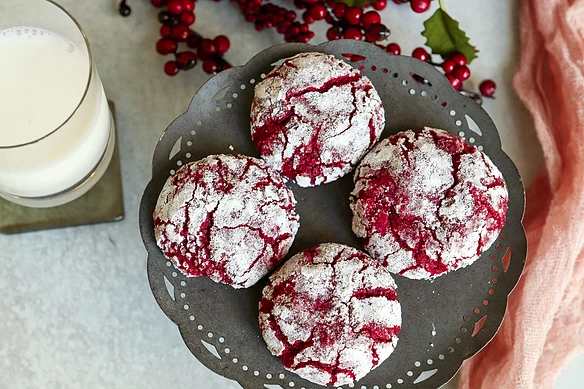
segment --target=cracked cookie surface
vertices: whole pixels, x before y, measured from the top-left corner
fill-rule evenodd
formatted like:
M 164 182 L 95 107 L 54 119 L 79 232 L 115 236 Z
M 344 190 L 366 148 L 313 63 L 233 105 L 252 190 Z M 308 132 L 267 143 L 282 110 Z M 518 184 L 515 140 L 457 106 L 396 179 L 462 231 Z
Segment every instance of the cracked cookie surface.
M 259 321 L 263 336 L 270 351 L 281 359 L 286 368 L 306 379 L 321 385 L 343 385 L 360 379 L 386 359 L 393 351 L 397 343 L 401 324 L 401 308 L 396 296 L 396 285 L 390 274 L 376 261 L 361 251 L 341 244 L 325 243 L 296 254 L 271 276 L 264 290 L 259 306 Z
M 362 241 L 367 251 L 393 273 L 416 279 L 431 279 L 451 271 L 470 265 L 480 257 L 481 253 L 489 248 L 498 236 L 505 223 L 508 197 L 506 186 L 501 173 L 486 155 L 463 140 L 442 130 L 427 128 L 420 132 L 406 131 L 383 140 L 363 158 L 354 175 L 355 188 L 352 193 L 351 206 L 353 213 L 352 229 Z
M 211 155 L 201 160 L 187 164 L 169 177 L 160 195 L 153 215 L 156 241 L 166 258 L 172 261 L 177 268 L 187 276 L 209 276 L 212 280 L 230 285 L 236 288 L 250 287 L 276 267 L 289 250 L 299 227 L 299 218 L 295 210 L 296 201 L 290 189 L 286 186 L 283 178 L 259 159 L 238 155 Z
M 269 73 L 255 88 L 255 94 L 251 110 L 251 135 L 257 149 L 264 160 L 273 168 L 303 187 L 315 186 L 333 181 L 347 174 L 376 142 L 384 129 L 385 115 L 381 100 L 370 81 L 347 63 L 332 56 L 319 53 L 303 53 L 288 59 Z

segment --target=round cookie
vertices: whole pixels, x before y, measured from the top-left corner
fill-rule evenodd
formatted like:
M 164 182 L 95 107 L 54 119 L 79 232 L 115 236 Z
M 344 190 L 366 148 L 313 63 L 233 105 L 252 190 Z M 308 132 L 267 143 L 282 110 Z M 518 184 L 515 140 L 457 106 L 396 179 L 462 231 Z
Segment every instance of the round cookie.
M 415 279 L 431 279 L 446 273 L 472 264 L 494 242 L 505 223 L 508 197 L 506 186 L 501 173 L 486 155 L 461 139 L 442 130 L 427 128 L 420 132 L 406 131 L 383 140 L 364 158 L 355 172 L 351 206 L 353 213 L 352 229 L 362 241 L 367 251 L 387 267 L 389 271 Z
M 230 285 L 235 288 L 250 287 L 276 267 L 289 250 L 299 227 L 299 218 L 295 210 L 296 201 L 290 189 L 286 186 L 283 178 L 259 159 L 238 155 L 211 155 L 199 161 L 187 164 L 168 179 L 161 192 L 154 213 L 154 229 L 156 241 L 166 258 L 172 261 L 177 268 L 187 276 L 209 276 L 212 280 Z
M 401 307 L 396 296 L 396 285 L 390 274 L 376 261 L 357 249 L 340 244 L 326 243 L 298 253 L 273 274 L 264 289 L 259 306 L 259 321 L 262 334 L 269 350 L 280 358 L 287 369 L 312 382 L 322 385 L 343 385 L 362 378 L 387 358 L 393 351 L 397 343 L 401 324 Z
M 300 54 L 288 59 L 269 73 L 255 88 L 255 95 L 251 110 L 251 135 L 258 151 L 267 164 L 304 188 L 334 181 L 350 172 L 357 163 L 378 140 L 384 128 L 385 115 L 381 100 L 369 79 L 343 61 L 329 55 L 314 52 Z

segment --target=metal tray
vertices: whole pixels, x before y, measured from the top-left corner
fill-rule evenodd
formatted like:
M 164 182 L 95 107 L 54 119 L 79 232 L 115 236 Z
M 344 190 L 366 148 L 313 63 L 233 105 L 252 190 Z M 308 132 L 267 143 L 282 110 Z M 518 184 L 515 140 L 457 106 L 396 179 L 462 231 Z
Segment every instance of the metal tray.
M 272 47 L 260 53 L 244 66 L 229 69 L 210 79 L 195 95 L 188 110 L 171 124 L 160 138 L 154 154 L 152 178 L 143 195 L 140 210 L 140 226 L 143 240 L 148 253 L 148 274 L 152 291 L 162 310 L 177 326 L 187 346 L 196 357 L 211 370 L 240 384 L 245 389 L 281 388 L 310 389 L 323 387 L 309 382 L 286 370 L 280 360 L 270 354 L 261 336 L 258 323 L 258 304 L 265 279 L 251 289 L 235 290 L 228 286 L 217 284 L 206 278 L 186 278 L 163 257 L 154 240 L 152 215 L 158 195 L 168 176 L 185 163 L 218 153 L 237 153 L 258 156 L 250 137 L 249 118 L 254 86 L 283 59 L 303 52 L 316 51 L 334 55 L 357 68 L 372 81 L 382 99 L 386 113 L 386 125 L 382 138 L 406 129 L 420 129 L 424 126 L 442 128 L 465 139 L 485 152 L 501 170 L 509 190 L 509 205 L 506 224 L 496 242 L 471 266 L 440 277 L 432 282 L 409 279 L 396 275 L 403 323 L 397 347 L 389 358 L 360 381 L 344 386 L 365 389 L 394 388 L 438 388 L 453 377 L 464 360 L 474 355 L 493 338 L 503 319 L 509 294 L 519 280 L 526 258 L 526 240 L 522 222 L 524 207 L 524 188 L 516 167 L 502 149 L 496 127 L 484 110 L 470 99 L 454 91 L 445 77 L 430 65 L 413 58 L 389 55 L 375 46 L 363 42 L 341 40 L 314 46 L 306 44 L 285 44 Z M 313 188 L 303 188 L 290 184 L 297 200 L 301 226 L 288 256 L 323 242 L 337 242 L 363 249 L 351 230 L 351 213 L 348 203 L 353 184 L 351 174 L 335 182 Z M 359 54 L 351 62 L 346 54 Z

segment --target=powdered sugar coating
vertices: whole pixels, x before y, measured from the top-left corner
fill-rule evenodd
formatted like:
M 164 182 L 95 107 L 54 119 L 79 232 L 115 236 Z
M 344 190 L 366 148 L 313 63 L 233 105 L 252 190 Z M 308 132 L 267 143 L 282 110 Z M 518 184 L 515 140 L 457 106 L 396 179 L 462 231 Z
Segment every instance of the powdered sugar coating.
M 315 186 L 333 181 L 347 174 L 376 142 L 384 129 L 385 115 L 381 100 L 370 81 L 347 63 L 332 56 L 319 53 L 303 53 L 288 59 L 266 76 L 264 80 L 256 85 L 254 98 L 251 110 L 251 130 L 252 138 L 261 156 L 273 168 L 303 187 Z
M 383 140 L 364 158 L 354 174 L 355 189 L 352 193 L 353 231 L 361 239 L 367 251 L 385 265 L 392 272 L 416 279 L 430 279 L 473 263 L 496 239 L 505 222 L 507 207 L 508 193 L 501 173 L 487 156 L 461 139 L 442 130 L 426 128 L 421 132 L 406 131 Z
M 271 276 L 264 290 L 260 305 L 259 321 L 263 336 L 270 351 L 280 357 L 286 368 L 306 379 L 321 385 L 343 385 L 360 379 L 386 359 L 393 351 L 397 343 L 401 324 L 401 307 L 396 296 L 396 285 L 390 274 L 376 261 L 357 249 L 339 244 L 325 243 L 296 254 Z
M 154 213 L 155 238 L 165 257 L 172 261 L 177 268 L 187 276 L 208 276 L 215 281 L 231 285 L 235 288 L 250 287 L 276 267 L 289 250 L 299 227 L 299 218 L 295 210 L 296 200 L 281 176 L 259 159 L 237 155 L 211 155 L 199 161 L 186 164 L 167 180 L 159 197 Z

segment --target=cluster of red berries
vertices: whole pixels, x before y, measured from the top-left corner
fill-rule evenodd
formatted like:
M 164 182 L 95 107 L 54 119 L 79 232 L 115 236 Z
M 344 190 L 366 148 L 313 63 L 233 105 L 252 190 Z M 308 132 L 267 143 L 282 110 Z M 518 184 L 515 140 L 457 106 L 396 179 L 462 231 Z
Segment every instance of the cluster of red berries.
M 212 39 L 204 38 L 190 28 L 196 21 L 194 0 L 150 0 L 153 6 L 161 8 L 166 6 L 167 10 L 161 11 L 158 15 L 159 21 L 162 25 L 160 31 L 161 38 L 156 42 L 156 51 L 162 55 L 174 54 L 175 59 L 167 62 L 164 66 L 165 73 L 170 76 L 174 76 L 182 70 L 188 70 L 194 68 L 198 62 L 202 61 L 203 70 L 208 73 L 212 73 L 230 68 L 230 64 L 223 59 L 222 55 L 229 49 L 230 43 L 227 37 L 220 35 Z M 185 43 L 191 50 L 179 51 L 179 43 Z
M 422 13 L 427 11 L 430 7 L 431 0 L 393 0 L 395 4 L 401 5 L 406 3 L 410 3 L 410 5 L 413 11 L 417 13 Z
M 459 52 L 455 53 L 441 63 L 435 63 L 431 61 L 431 56 L 424 48 L 418 47 L 412 52 L 412 57 L 431 63 L 433 65 L 441 68 L 454 89 L 458 91 L 463 91 L 463 83 L 470 78 L 471 72 L 467 65 L 467 59 L 465 55 Z M 490 80 L 484 80 L 479 87 L 480 93 L 485 97 L 493 97 L 496 87 L 494 81 Z M 466 94 L 473 96 L 471 92 L 466 92 Z
M 365 4 L 365 9 L 332 0 L 294 0 L 295 7 L 303 11 L 300 22 L 296 12 L 270 3 L 266 0 L 229 0 L 237 3 L 246 20 L 254 24 L 257 31 L 267 28 L 275 28 L 278 33 L 282 34 L 286 42 L 307 42 L 314 37 L 314 32 L 310 31 L 310 24 L 322 20 L 331 25 L 326 34 L 328 40 L 347 39 L 365 40 L 376 44 L 390 54 L 401 55 L 401 47 L 396 43 L 380 44 L 391 34 L 386 26 L 381 23 L 380 11 L 386 8 L 388 0 L 373 0 Z M 157 52 L 164 55 L 173 54 L 175 59 L 167 62 L 164 67 L 166 74 L 173 76 L 181 70 L 192 69 L 197 63 L 202 61 L 203 70 L 208 73 L 215 73 L 232 67 L 222 56 L 230 47 L 229 39 L 222 35 L 210 39 L 204 38 L 190 28 L 196 20 L 194 0 L 149 0 L 157 9 L 166 6 L 167 10 L 161 11 L 157 17 L 162 24 L 160 31 L 161 38 L 156 45 Z M 470 78 L 471 72 L 467 65 L 467 58 L 461 53 L 455 53 L 441 63 L 432 62 L 430 54 L 421 46 L 413 51 L 412 56 L 442 69 L 453 88 L 471 97 L 480 103 L 481 97 L 493 97 L 496 87 L 493 80 L 485 80 L 479 85 L 480 94 L 463 90 L 463 83 Z M 429 10 L 431 0 L 392 0 L 397 4 L 410 3 L 411 8 L 417 13 Z M 131 12 L 125 1 L 121 1 L 120 11 L 125 17 Z M 185 43 L 191 50 L 179 51 L 179 43 Z
M 309 30 L 308 24 L 297 21 L 297 12 L 269 3 L 262 4 L 262 0 L 229 0 L 237 3 L 246 20 L 246 21 L 254 23 L 256 31 L 260 31 L 266 28 L 275 28 L 277 32 L 283 35 L 286 42 L 301 42 L 305 43 L 314 37 L 314 32 Z
M 348 6 L 344 3 L 337 3 L 333 1 L 329 1 L 326 3 L 328 7 L 325 19 L 331 26 L 326 33 L 328 40 L 347 39 L 365 40 L 369 42 L 377 42 L 386 39 L 390 33 L 389 29 L 381 23 L 381 16 L 377 11 L 384 9 L 387 4 L 385 0 L 376 0 L 369 5 L 375 9 L 365 12 L 362 8 L 354 6 Z

